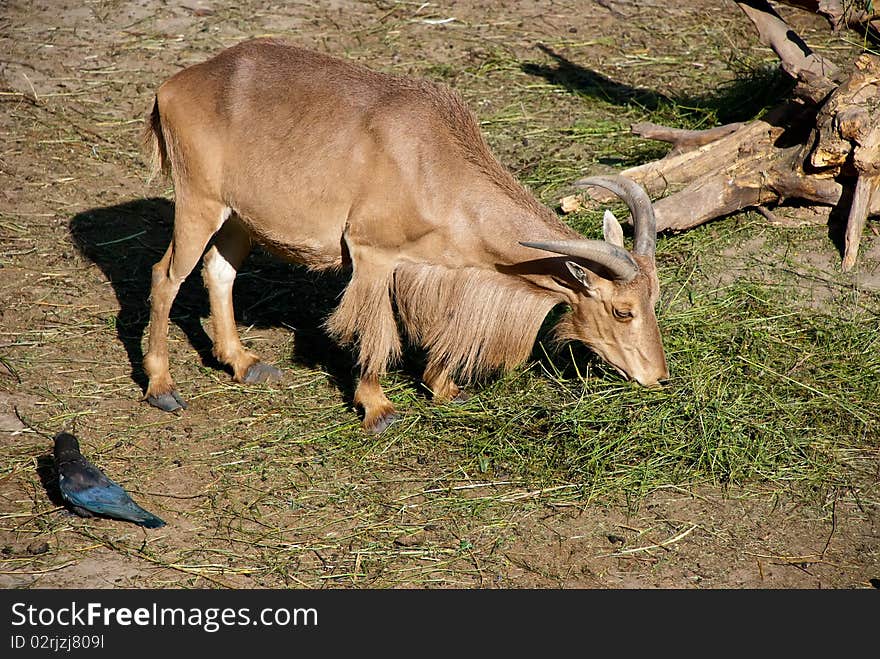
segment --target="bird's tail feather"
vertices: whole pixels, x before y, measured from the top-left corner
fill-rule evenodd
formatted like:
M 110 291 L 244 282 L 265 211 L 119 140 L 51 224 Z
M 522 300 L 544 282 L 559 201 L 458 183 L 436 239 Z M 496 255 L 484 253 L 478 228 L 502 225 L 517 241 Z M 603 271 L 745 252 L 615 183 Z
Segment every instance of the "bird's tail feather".
M 137 523 L 143 527 L 152 529 L 162 527 L 166 525 L 166 522 L 157 516 L 144 510 L 144 518 L 137 521 Z

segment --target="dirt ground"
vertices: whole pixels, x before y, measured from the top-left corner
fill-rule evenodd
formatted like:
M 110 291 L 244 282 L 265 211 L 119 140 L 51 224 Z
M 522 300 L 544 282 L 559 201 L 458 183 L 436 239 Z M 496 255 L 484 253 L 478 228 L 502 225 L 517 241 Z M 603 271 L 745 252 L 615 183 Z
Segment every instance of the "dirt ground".
M 197 275 L 183 289 L 170 341 L 177 382 L 191 394 L 188 413 L 171 417 L 143 403 L 141 362 L 150 268 L 168 243 L 172 195 L 165 181 L 146 182 L 147 170 L 138 148 L 142 118 L 159 83 L 173 73 L 249 36 L 277 35 L 387 71 L 434 77 L 457 87 L 479 115 L 494 116 L 517 93 L 498 72 L 516 60 L 558 65 L 537 47 L 542 43 L 630 87 L 698 92 L 699 76 L 680 81 L 684 61 L 696 72 L 722 81 L 735 75 L 723 59 L 708 57 L 694 35 L 731 53 L 756 46 L 751 29 L 732 3 L 598 2 L 406 2 L 341 0 L 310 2 L 163 0 L 61 2 L 13 0 L 0 4 L 0 437 L 0 586 L 7 588 L 249 587 L 686 588 L 871 588 L 880 584 L 880 520 L 876 504 L 848 490 L 839 490 L 818 506 L 775 489 L 698 487 L 655 491 L 636 502 L 558 500 L 540 489 L 524 489 L 504 479 L 438 478 L 455 473 L 454 454 L 407 451 L 404 432 L 377 442 L 357 466 L 309 442 L 316 425 L 326 433 L 356 433 L 357 421 L 331 368 L 313 356 L 300 358 L 284 388 L 242 393 L 211 363 L 201 322 L 206 304 Z M 65 427 L 78 433 L 85 452 L 170 523 L 155 533 L 108 520 L 84 520 L 65 513 L 51 487 L 50 441 L 25 423 L 49 435 Z M 245 340 L 270 355 L 303 354 L 320 343 L 317 312 L 282 317 L 244 306 L 239 308 Z M 534 159 L 549 158 L 538 130 L 530 138 L 492 126 L 492 147 L 516 171 Z M 335 294 L 299 273 L 297 285 L 278 281 L 279 295 L 319 304 Z M 534 122 L 571 122 L 578 113 L 578 98 L 561 97 L 550 115 L 534 114 Z M 305 419 L 285 417 L 283 405 L 294 392 L 310 411 Z M 822 21 L 796 18 L 803 35 L 827 32 Z M 256 301 L 258 285 L 243 278 L 236 295 Z M 257 258 L 267 276 L 284 277 L 287 271 Z M 537 74 L 521 84 L 547 84 Z

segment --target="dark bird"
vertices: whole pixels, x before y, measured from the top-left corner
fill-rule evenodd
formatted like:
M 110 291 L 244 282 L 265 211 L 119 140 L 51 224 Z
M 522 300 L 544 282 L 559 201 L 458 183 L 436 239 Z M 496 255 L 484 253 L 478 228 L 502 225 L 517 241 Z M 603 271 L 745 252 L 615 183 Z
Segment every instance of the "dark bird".
M 157 528 L 166 525 L 163 520 L 135 504 L 124 489 L 91 463 L 81 454 L 77 440 L 72 434 L 61 432 L 54 438 L 54 456 L 60 492 L 65 500 L 71 504 L 75 513 L 89 518 L 93 514 L 130 521 L 147 528 Z

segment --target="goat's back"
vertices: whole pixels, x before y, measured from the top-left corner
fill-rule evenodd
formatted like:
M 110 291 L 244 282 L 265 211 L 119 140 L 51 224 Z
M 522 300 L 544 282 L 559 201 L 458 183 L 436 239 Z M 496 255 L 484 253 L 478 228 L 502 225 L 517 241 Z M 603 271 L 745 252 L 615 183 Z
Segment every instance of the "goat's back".
M 199 147 L 224 144 L 231 160 L 245 161 L 252 167 L 256 161 L 270 160 L 274 167 L 282 163 L 274 155 L 306 159 L 311 166 L 341 152 L 348 161 L 366 137 L 390 153 L 413 151 L 417 146 L 434 157 L 451 149 L 473 162 L 490 156 L 474 117 L 456 93 L 446 87 L 425 80 L 386 74 L 347 61 L 271 39 L 256 39 L 240 43 L 206 61 L 180 71 L 161 86 L 157 95 L 161 119 L 179 138 Z
M 429 81 L 380 73 L 350 62 L 267 38 L 243 42 L 200 64 L 184 69 L 165 82 L 157 92 L 157 108 L 163 133 L 177 193 L 201 195 L 219 199 L 240 215 L 260 240 L 305 263 L 305 254 L 324 250 L 328 259 L 337 260 L 343 228 L 371 235 L 369 240 L 395 246 L 438 228 L 454 214 L 448 200 L 480 197 L 480 186 L 501 189 L 516 197 L 523 189 L 490 153 L 474 116 L 454 91 Z

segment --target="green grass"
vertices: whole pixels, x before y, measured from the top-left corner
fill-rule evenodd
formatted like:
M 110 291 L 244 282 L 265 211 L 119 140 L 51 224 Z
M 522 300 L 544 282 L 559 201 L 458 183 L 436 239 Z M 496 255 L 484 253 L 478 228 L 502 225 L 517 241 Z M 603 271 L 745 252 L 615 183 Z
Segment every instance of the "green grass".
M 880 344 L 877 314 L 846 320 L 818 312 L 808 314 L 774 290 L 741 281 L 720 289 L 677 290 L 667 282 L 667 299 L 660 316 L 672 378 L 665 388 L 653 392 L 621 381 L 577 346 L 485 386 L 463 407 L 417 405 L 419 424 L 406 424 L 406 442 L 432 442 L 462 456 L 461 469 L 473 475 L 514 475 L 535 488 L 574 484 L 580 493 L 597 496 L 620 490 L 642 493 L 670 484 L 759 482 L 805 492 L 851 485 L 852 469 L 880 445 L 876 424 L 880 417 Z M 396 396 L 404 410 L 416 402 L 402 391 Z
M 259 469 L 303 471 L 305 464 L 319 464 L 326 469 L 423 478 L 429 473 L 440 489 L 451 483 L 478 481 L 504 483 L 548 491 L 553 499 L 608 500 L 622 494 L 635 501 L 648 492 L 671 485 L 761 486 L 791 492 L 818 501 L 832 491 L 870 481 L 880 438 L 880 293 L 853 287 L 851 276 L 814 268 L 798 261 L 799 252 L 832 250 L 817 227 L 793 229 L 768 226 L 762 218 L 746 214 L 659 239 L 657 258 L 662 286 L 658 315 L 672 377 L 662 389 L 650 390 L 625 381 L 578 343 L 553 352 L 548 330 L 561 310 L 551 313 L 528 365 L 470 387 L 471 399 L 460 405 L 435 405 L 420 391 L 417 366 L 392 371 L 385 380 L 386 392 L 402 413 L 402 419 L 377 439 L 364 437 L 353 409 L 331 399 L 320 373 L 296 386 L 296 395 L 253 388 L 252 409 L 279 411 L 257 441 L 228 447 L 231 456 L 245 452 Z M 587 237 L 600 233 L 598 213 L 587 211 L 569 217 Z M 233 407 L 246 398 L 232 385 L 227 386 Z M 804 282 L 825 280 L 820 295 Z M 488 500 L 456 505 L 490 505 Z M 759 237 L 761 245 L 746 247 Z

